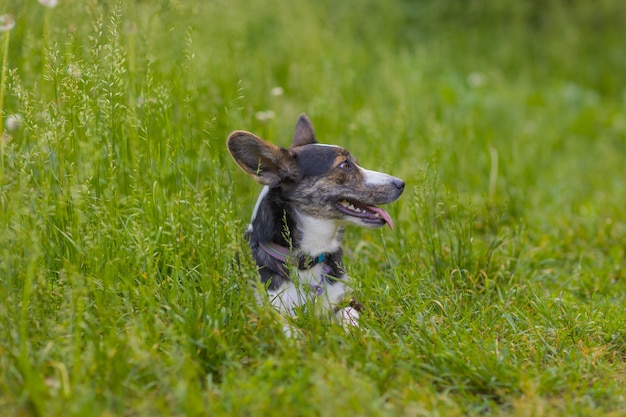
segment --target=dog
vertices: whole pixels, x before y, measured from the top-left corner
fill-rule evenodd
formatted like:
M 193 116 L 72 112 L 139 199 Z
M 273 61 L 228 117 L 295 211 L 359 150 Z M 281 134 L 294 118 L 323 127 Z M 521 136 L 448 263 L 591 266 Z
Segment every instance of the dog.
M 310 120 L 304 112 L 298 118 L 292 143 L 288 149 L 279 147 L 246 131 L 235 131 L 227 138 L 227 147 L 234 160 L 248 175 L 264 186 L 258 197 L 245 236 L 257 266 L 261 281 L 266 287 L 270 302 L 281 313 L 291 316 L 301 307 L 313 303 L 337 318 L 344 327 L 357 326 L 362 305 L 353 299 L 348 300 L 346 296 L 350 281 L 344 270 L 341 244 L 344 226 L 352 224 L 373 229 L 386 225 L 393 229 L 393 222 L 388 213 L 376 205 L 391 203 L 400 197 L 406 184 L 400 179 L 387 174 L 362 168 L 347 150 L 338 146 L 318 143 Z

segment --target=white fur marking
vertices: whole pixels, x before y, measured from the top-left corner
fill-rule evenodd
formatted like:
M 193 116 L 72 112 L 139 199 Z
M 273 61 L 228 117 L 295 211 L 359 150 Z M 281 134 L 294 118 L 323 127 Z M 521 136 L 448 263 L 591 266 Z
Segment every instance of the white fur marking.
M 311 286 L 316 286 L 325 283 L 320 280 L 323 274 L 323 264 L 317 264 L 311 268 L 302 270 L 295 268 L 294 269 L 293 273 L 297 274 L 297 282 L 302 286 L 306 286 L 306 291 L 310 293 Z
M 270 299 L 270 303 L 279 311 L 293 316 L 294 308 L 304 304 L 305 300 L 302 293 L 293 282 L 287 282 L 281 286 L 278 290 L 269 290 L 268 292 Z
M 344 282 L 349 278 L 345 275 L 342 281 L 337 281 L 332 285 L 328 285 L 326 292 L 320 297 L 323 297 L 329 311 L 330 310 L 339 303 L 343 301 L 346 291 Z
M 359 166 L 359 168 L 364 176 L 365 182 L 368 185 L 375 186 L 393 183 L 394 177 L 384 173 L 379 172 L 366 169 Z
M 288 324 L 286 324 L 282 326 L 282 330 L 286 337 L 288 338 L 292 338 L 296 336 L 297 334 L 297 332 L 295 328 Z
M 326 147 L 339 148 L 341 147 L 337 145 L 327 144 L 315 143 L 316 146 Z
M 254 221 L 257 215 L 258 210 L 263 199 L 268 193 L 269 191 L 269 186 L 264 186 L 262 190 L 259 195 L 254 207 L 250 223 L 252 224 Z
M 273 307 L 283 314 L 289 316 L 293 316 L 297 307 L 307 304 L 314 305 L 312 303 L 315 299 L 321 309 L 317 311 L 331 312 L 340 303 L 344 300 L 346 291 L 346 282 L 350 279 L 346 275 L 343 279 L 332 284 L 324 282 L 324 292 L 318 295 L 311 287 L 311 285 L 319 285 L 323 266 L 319 265 L 309 270 L 297 270 L 296 282 L 286 282 L 277 290 L 268 290 L 269 300 Z M 354 327 L 359 327 L 359 312 L 352 307 L 346 307 L 334 312 L 336 318 L 346 331 Z M 294 336 L 294 329 L 288 324 L 282 327 L 284 332 L 288 337 Z
M 318 295 L 324 299 L 325 305 L 332 305 L 331 302 L 337 303 L 342 298 L 344 291 L 342 286 L 333 292 L 332 300 L 327 294 L 329 294 L 329 289 L 339 286 L 340 283 L 330 286 L 325 281 L 322 281 L 323 271 L 323 265 L 319 264 L 314 267 L 306 270 L 293 270 L 296 275 L 293 281 L 284 282 L 277 290 L 268 290 L 271 304 L 277 309 L 292 316 L 294 308 L 305 304 L 318 296 L 317 292 L 313 291 L 313 286 L 323 285 L 324 290 L 323 294 Z
M 340 280 L 335 281 L 332 285 L 322 280 L 323 272 L 323 265 L 319 264 L 312 268 L 305 270 L 295 270 L 296 277 L 294 277 L 294 281 L 288 281 L 284 283 L 276 290 L 268 290 L 271 303 L 282 311 L 286 311 L 290 312 L 293 308 L 301 305 L 315 298 L 320 299 L 328 310 L 343 301 L 346 291 L 346 285 L 349 281 L 349 277 L 345 276 Z M 323 293 L 318 295 L 312 286 L 322 285 L 324 289 Z
M 302 235 L 302 240 L 300 244 L 300 250 L 304 253 L 312 256 L 316 256 L 322 253 L 329 252 L 334 252 L 338 250 L 341 244 L 339 234 L 340 225 L 333 220 L 320 219 L 298 213 L 298 218 Z

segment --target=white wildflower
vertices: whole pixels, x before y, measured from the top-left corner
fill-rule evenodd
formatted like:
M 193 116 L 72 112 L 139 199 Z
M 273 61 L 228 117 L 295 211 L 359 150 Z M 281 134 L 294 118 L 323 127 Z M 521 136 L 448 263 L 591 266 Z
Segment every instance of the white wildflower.
M 7 14 L 3 15 L 0 15 L 0 32 L 6 32 L 12 29 L 15 25 L 15 20 L 12 14 Z
M 58 2 L 58 0 L 38 0 L 40 4 L 44 6 L 49 8 L 53 8 L 57 6 Z
M 23 120 L 22 116 L 18 114 L 14 114 L 8 116 L 5 122 L 5 126 L 7 131 L 9 132 L 13 132 L 18 130 L 22 127 Z
M 477 72 L 473 72 L 468 75 L 467 79 L 468 83 L 471 87 L 478 87 L 482 86 L 485 82 L 485 75 L 481 73 Z
M 261 122 L 266 122 L 272 119 L 274 119 L 275 115 L 273 111 L 272 110 L 269 110 L 265 111 L 260 111 L 255 114 L 256 119 L 260 121 Z

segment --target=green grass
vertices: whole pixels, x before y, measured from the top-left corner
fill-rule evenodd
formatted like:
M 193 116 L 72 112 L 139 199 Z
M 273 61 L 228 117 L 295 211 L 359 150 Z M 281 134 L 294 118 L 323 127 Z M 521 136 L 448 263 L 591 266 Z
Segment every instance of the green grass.
M 626 415 L 626 168 L 625 6 L 619 0 L 530 2 L 500 1 L 275 2 L 271 1 L 88 2 L 68 0 L 49 10 L 35 1 L 0 1 L 0 14 L 12 13 L 16 27 L 2 34 L 0 57 L 5 55 L 0 169 L 0 415 L 146 415 L 499 416 Z M 299 112 L 308 112 L 322 141 L 344 145 L 367 167 L 387 171 L 408 181 L 405 195 L 389 208 L 397 230 L 348 230 L 345 259 L 358 296 L 366 305 L 361 328 L 347 334 L 336 324 L 306 315 L 295 319 L 303 334 L 299 340 L 285 338 L 275 312 L 257 304 L 246 282 L 256 274 L 242 236 L 259 188 L 229 160 L 224 141 L 231 130 L 247 129 L 287 147 Z M 23 122 L 3 125 L 18 114 Z

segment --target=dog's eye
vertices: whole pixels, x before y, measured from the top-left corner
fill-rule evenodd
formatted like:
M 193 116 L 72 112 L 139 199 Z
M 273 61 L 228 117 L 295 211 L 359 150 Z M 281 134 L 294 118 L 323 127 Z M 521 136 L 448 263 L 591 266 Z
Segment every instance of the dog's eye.
M 351 168 L 351 163 L 347 160 L 346 160 L 342 162 L 338 165 L 338 169 L 339 168 L 343 170 L 347 170 Z

